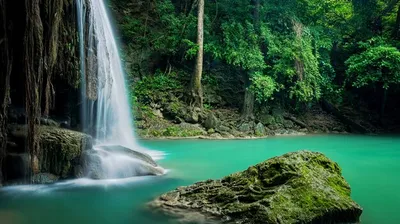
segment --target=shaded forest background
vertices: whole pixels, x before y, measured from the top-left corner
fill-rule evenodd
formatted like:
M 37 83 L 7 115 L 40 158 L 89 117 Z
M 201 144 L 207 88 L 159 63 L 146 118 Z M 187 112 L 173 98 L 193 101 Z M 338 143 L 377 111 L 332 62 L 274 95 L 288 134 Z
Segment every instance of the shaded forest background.
M 358 124 L 367 130 L 397 130 L 399 121 L 400 44 L 400 0 L 337 0 L 333 1 L 307 0 L 270 1 L 256 0 L 247 1 L 239 0 L 205 0 L 204 21 L 204 58 L 202 78 L 203 105 L 198 106 L 211 111 L 223 108 L 239 114 L 242 121 L 258 120 L 266 114 L 281 113 L 300 114 L 323 107 L 332 113 L 338 112 L 346 116 L 351 120 L 359 120 Z M 147 118 L 158 114 L 160 109 L 164 118 L 174 121 L 177 117 L 190 123 L 202 122 L 201 111 L 199 120 L 192 114 L 199 110 L 190 105 L 190 82 L 196 66 L 196 57 L 199 47 L 196 43 L 197 33 L 198 0 L 166 0 L 154 1 L 112 0 L 110 4 L 115 17 L 123 49 L 123 56 L 133 92 L 132 99 L 138 111 Z M 179 112 L 180 108 L 189 108 L 186 116 Z

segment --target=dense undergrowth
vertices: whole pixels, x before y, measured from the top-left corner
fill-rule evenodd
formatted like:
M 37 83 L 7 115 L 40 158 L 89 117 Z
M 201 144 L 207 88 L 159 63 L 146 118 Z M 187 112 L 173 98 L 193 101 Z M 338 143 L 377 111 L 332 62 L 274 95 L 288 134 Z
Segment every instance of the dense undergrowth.
M 206 1 L 205 6 L 204 33 L 204 58 L 202 83 L 204 96 L 204 110 L 200 111 L 190 107 L 188 98 L 190 79 L 195 67 L 194 61 L 198 48 L 196 43 L 197 1 L 189 0 L 136 1 L 128 0 L 112 0 L 111 4 L 123 45 L 123 56 L 130 80 L 139 127 L 147 127 L 140 124 L 143 119 L 166 122 L 162 129 L 152 132 L 153 136 L 185 136 L 198 135 L 197 131 L 187 133 L 174 126 L 166 125 L 185 122 L 204 125 L 208 113 L 224 109 L 241 114 L 235 124 L 237 128 L 242 124 L 241 117 L 258 124 L 260 115 L 273 115 L 275 109 L 298 116 L 318 110 L 322 103 L 327 103 L 346 112 L 346 115 L 364 119 L 366 110 L 371 115 L 367 122 L 385 129 L 389 123 L 395 123 L 398 107 L 396 103 L 399 95 L 400 73 L 399 41 L 400 37 L 400 0 L 386 0 L 321 1 L 313 0 L 267 1 L 260 0 L 248 1 L 230 0 Z M 243 109 L 249 102 L 255 105 L 251 116 L 243 116 Z M 253 96 L 249 98 L 245 97 L 247 88 Z

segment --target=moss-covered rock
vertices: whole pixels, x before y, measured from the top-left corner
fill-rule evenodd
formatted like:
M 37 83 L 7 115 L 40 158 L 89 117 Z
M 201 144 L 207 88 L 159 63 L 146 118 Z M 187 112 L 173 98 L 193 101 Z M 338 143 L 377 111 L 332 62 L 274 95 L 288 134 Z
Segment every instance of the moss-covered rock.
M 256 125 L 255 130 L 255 135 L 258 136 L 263 136 L 267 133 L 266 132 L 264 125 L 260 122 Z
M 242 132 L 248 134 L 254 134 L 254 127 L 257 125 L 252 121 L 250 122 L 245 122 L 239 125 L 238 129 Z
M 216 129 L 220 123 L 219 119 L 214 115 L 215 114 L 211 112 L 209 113 L 208 113 L 204 123 L 204 126 L 208 129 Z
M 54 174 L 63 178 L 69 177 L 73 175 L 73 167 L 75 162 L 77 161 L 84 150 L 92 149 L 92 140 L 90 136 L 83 133 L 70 130 L 66 129 L 51 127 L 42 126 L 40 129 L 40 149 L 41 151 L 39 156 L 40 166 L 41 172 L 46 172 Z
M 350 198 L 351 189 L 349 185 L 342 176 L 340 167 L 321 153 L 306 151 L 300 151 L 273 158 L 251 167 L 244 171 L 232 174 L 219 180 L 209 180 L 185 187 L 181 187 L 165 194 L 153 201 L 150 205 L 170 215 L 177 215 L 186 221 L 195 221 L 200 217 L 207 220 L 217 219 L 223 222 L 234 223 L 269 223 L 273 224 L 292 223 L 358 223 L 363 209 Z
M 272 115 L 266 114 L 261 114 L 259 117 L 260 122 L 264 124 L 265 125 L 274 125 L 276 123 L 275 119 Z
M 294 128 L 294 123 L 292 121 L 288 120 L 283 120 L 283 123 L 282 123 L 285 128 L 289 129 Z
M 83 133 L 57 127 L 49 126 L 39 126 L 39 150 L 36 156 L 38 157 L 39 168 L 33 173 L 50 173 L 63 178 L 73 177 L 73 168 L 79 161 L 79 159 L 83 151 L 92 148 L 92 137 Z M 16 148 L 24 148 L 27 133 L 27 129 L 25 125 L 12 125 L 10 128 L 10 139 L 16 143 Z M 15 151 L 21 151 L 20 149 Z

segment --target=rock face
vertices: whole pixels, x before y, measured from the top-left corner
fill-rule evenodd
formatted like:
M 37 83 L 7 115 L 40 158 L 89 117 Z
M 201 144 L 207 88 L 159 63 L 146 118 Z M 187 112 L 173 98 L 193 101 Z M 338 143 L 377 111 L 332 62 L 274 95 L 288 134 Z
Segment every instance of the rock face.
M 92 148 L 92 140 L 91 136 L 79 132 L 52 126 L 40 126 L 39 131 L 39 151 L 34 160 L 33 174 L 46 173 L 59 177 L 62 179 L 74 177 L 74 167 L 79 163 L 79 159 L 82 153 L 83 152 Z M 30 156 L 26 151 L 25 146 L 27 131 L 26 126 L 22 125 L 14 125 L 10 127 L 10 142 L 8 148 L 8 152 L 3 169 L 5 178 L 7 181 L 19 179 L 25 179 L 29 174 L 31 163 Z M 40 180 L 44 180 L 43 175 L 39 175 L 35 182 L 40 184 Z M 52 177 L 46 179 L 57 179 Z M 46 180 L 45 183 L 50 182 Z
M 160 175 L 164 174 L 164 169 L 158 166 L 157 164 L 148 154 L 130 149 L 119 145 L 108 145 L 106 146 L 97 146 L 96 149 L 88 150 L 84 151 L 80 160 L 80 165 L 75 168 L 75 176 L 80 177 L 86 177 L 94 179 L 102 179 L 125 178 L 135 176 Z
M 314 223 L 358 223 L 363 209 L 350 198 L 350 186 L 341 175 L 341 169 L 338 164 L 330 160 L 321 153 L 306 151 L 299 151 L 270 159 L 266 161 L 251 167 L 244 171 L 232 174 L 220 180 L 209 180 L 185 187 L 181 187 L 165 194 L 150 203 L 150 207 L 155 207 L 164 212 L 178 217 L 185 222 L 192 222 L 216 220 L 227 223 L 265 223 L 269 224 Z
M 92 140 L 90 136 L 83 133 L 72 131 L 67 129 L 57 128 L 52 128 L 43 127 L 41 130 L 40 139 L 40 143 L 41 155 L 39 156 L 40 166 L 41 173 L 46 172 L 51 173 L 60 177 L 63 178 L 73 177 L 74 166 L 81 155 L 83 151 L 88 150 L 92 148 Z

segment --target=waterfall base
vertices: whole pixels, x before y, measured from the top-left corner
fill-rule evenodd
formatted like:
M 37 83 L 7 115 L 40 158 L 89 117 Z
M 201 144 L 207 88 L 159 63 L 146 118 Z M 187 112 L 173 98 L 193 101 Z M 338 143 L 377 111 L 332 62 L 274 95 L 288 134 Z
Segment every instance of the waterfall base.
M 152 157 L 144 152 L 134 150 L 118 145 L 104 145 L 100 146 L 96 146 L 91 150 L 84 151 L 82 155 L 80 165 L 76 170 L 76 177 L 86 177 L 94 179 L 109 179 L 126 178 L 136 176 L 161 175 L 165 173 L 164 169 L 157 165 L 157 164 L 152 158 Z

